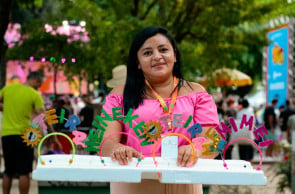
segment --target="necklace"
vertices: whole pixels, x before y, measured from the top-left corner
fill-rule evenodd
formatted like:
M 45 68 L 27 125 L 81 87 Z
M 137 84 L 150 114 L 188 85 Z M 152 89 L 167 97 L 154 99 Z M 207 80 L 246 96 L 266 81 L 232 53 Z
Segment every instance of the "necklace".
M 176 88 L 178 84 L 179 80 L 178 78 L 174 76 L 173 79 L 173 92 L 171 96 L 171 102 L 169 106 L 169 109 L 168 107 L 164 100 L 152 87 L 150 83 L 146 80 L 145 79 L 145 84 L 151 89 L 153 93 L 156 97 L 158 100 L 160 104 L 163 109 L 163 112 L 167 115 L 169 115 L 168 119 L 168 123 L 169 129 L 167 130 L 172 130 L 172 123 L 171 114 L 174 108 L 176 102 L 176 98 L 178 94 L 178 88 Z

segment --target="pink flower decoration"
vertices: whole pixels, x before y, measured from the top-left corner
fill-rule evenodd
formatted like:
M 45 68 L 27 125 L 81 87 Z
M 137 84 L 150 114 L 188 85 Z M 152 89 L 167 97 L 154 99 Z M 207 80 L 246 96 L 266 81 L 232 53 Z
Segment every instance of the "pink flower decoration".
M 61 60 L 62 63 L 65 63 L 66 61 L 65 57 L 64 59 L 63 57 Z

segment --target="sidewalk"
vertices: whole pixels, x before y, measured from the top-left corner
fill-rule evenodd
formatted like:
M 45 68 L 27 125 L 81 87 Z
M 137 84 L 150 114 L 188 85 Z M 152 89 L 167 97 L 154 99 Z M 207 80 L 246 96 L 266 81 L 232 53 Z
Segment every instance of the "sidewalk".
M 31 180 L 31 183 L 30 192 L 28 193 L 33 194 L 38 194 L 38 186 L 37 181 Z M 18 186 L 18 179 L 13 179 L 12 189 L 11 190 L 11 194 L 17 194 L 19 193 Z M 0 186 L 1 184 L 1 188 L 0 193 L 2 193 L 2 178 L 0 181 L 1 181 Z

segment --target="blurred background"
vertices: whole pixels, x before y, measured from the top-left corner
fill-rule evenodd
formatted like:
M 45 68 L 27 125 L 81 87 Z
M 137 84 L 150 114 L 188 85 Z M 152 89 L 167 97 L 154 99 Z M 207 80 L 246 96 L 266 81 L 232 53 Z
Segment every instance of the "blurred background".
M 149 1 L 141 0 L 128 1 L 89 0 L 78 1 L 74 0 L 6 0 L 0 2 L 0 13 L 1 17 L 0 26 L 0 88 L 7 83 L 19 80 L 24 83 L 28 71 L 39 70 L 44 72 L 46 81 L 40 91 L 45 94 L 67 94 L 78 96 L 87 93 L 92 93 L 96 97 L 101 90 L 107 92 L 111 89 L 106 86 L 106 81 L 112 78 L 112 69 L 119 64 L 126 64 L 129 47 L 134 34 L 144 27 L 152 25 L 158 25 L 166 27 L 176 39 L 181 51 L 183 63 L 182 70 L 187 80 L 198 81 L 213 93 L 220 91 L 223 95 L 234 94 L 241 96 L 259 94 L 254 98 L 259 98 L 259 103 L 270 102 L 277 93 L 266 99 L 267 94 L 266 86 L 270 74 L 266 76 L 269 71 L 267 61 L 272 55 L 267 51 L 268 46 L 275 47 L 273 53 L 277 56 L 275 60 L 280 63 L 290 67 L 285 76 L 285 71 L 282 77 L 287 77 L 293 75 L 294 15 L 295 2 L 291 0 L 231 0 L 227 1 L 211 0 L 174 0 L 153 0 Z M 231 72 L 219 82 L 214 71 L 223 68 L 240 71 L 248 76 L 248 80 L 239 82 L 227 82 L 237 79 L 243 79 Z M 285 25 L 287 25 L 286 45 L 275 43 L 269 34 L 271 30 L 278 29 Z M 290 82 L 289 91 L 293 89 L 293 77 L 284 82 Z M 293 97 L 293 93 L 285 90 L 286 95 L 281 98 Z M 266 93 L 261 95 L 263 88 Z M 288 86 L 283 89 L 288 91 Z M 279 82 L 275 87 L 283 83 Z
M 269 181 L 268 188 L 257 190 L 249 189 L 254 193 L 269 193 L 276 188 L 283 190 L 291 188 L 291 152 L 285 151 L 291 149 L 290 135 L 286 140 L 280 136 L 282 123 L 286 124 L 289 116 L 281 116 L 285 108 L 295 114 L 293 107 L 295 100 L 295 52 L 295 0 L 135 0 L 81 0 L 0 0 L 0 88 L 7 84 L 24 83 L 29 71 L 40 71 L 44 76 L 44 81 L 40 89 L 45 101 L 46 108 L 56 108 L 56 103 L 63 108 L 67 108 L 70 114 L 80 114 L 82 109 L 87 106 L 91 107 L 91 119 L 99 113 L 104 98 L 115 85 L 125 81 L 126 71 L 125 67 L 130 46 L 132 39 L 137 32 L 147 26 L 157 25 L 166 27 L 176 39 L 182 55 L 182 70 L 184 77 L 188 80 L 202 84 L 213 97 L 218 107 L 221 122 L 228 116 L 228 110 L 238 111 L 242 109 L 240 100 L 247 99 L 254 113 L 257 124 L 264 124 L 263 118 L 264 110 L 274 98 L 279 101 L 275 106 L 277 119 L 279 124 L 276 134 L 276 145 L 279 151 L 273 156 L 264 159 L 272 164 L 263 167 L 271 169 L 270 177 L 276 177 L 275 181 Z M 222 194 L 222 187 L 213 187 L 213 192 Z M 233 188 L 233 193 L 239 192 L 238 188 Z M 255 154 L 253 162 L 258 162 Z M 92 125 L 84 124 L 87 129 Z M 226 186 L 224 192 L 230 192 Z M 288 99 L 290 106 L 285 103 Z M 295 179 L 293 187 L 295 193 Z M 277 175 L 283 176 L 282 180 Z M 242 189 L 241 192 L 249 192 Z

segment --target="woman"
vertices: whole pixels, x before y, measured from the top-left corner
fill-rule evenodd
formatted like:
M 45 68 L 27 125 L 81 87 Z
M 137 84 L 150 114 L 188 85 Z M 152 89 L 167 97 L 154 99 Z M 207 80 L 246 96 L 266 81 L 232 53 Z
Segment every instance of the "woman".
M 251 162 L 254 156 L 254 149 L 252 145 L 249 141 L 241 140 L 234 143 L 238 145 L 239 155 L 239 159 L 244 160 Z M 240 125 L 245 114 L 247 119 L 250 119 L 251 115 L 254 119 L 255 117 L 255 116 L 252 108 L 251 108 L 247 99 L 242 99 L 240 102 L 241 106 L 242 104 L 242 109 L 237 112 L 237 115 L 236 120 L 237 126 L 241 126 Z M 253 130 L 249 131 L 250 127 L 253 129 L 255 125 L 255 120 L 253 120 L 252 126 L 244 126 L 243 128 L 232 134 L 231 135 L 229 141 L 230 142 L 236 139 L 241 138 L 246 138 L 254 141 L 255 138 L 253 134 Z
M 138 136 L 141 143 L 142 153 L 138 152 L 138 143 L 133 138 L 116 135 L 106 142 L 102 151 L 105 156 L 111 156 L 113 161 L 117 161 L 122 165 L 127 165 L 132 159 L 132 157 L 141 158 L 152 156 L 152 150 L 154 146 L 153 139 L 160 136 L 152 137 L 149 130 L 156 127 L 147 128 L 134 130 L 134 126 L 144 121 L 146 126 L 151 126 L 155 121 L 161 124 L 158 130 L 164 135 L 170 133 L 180 133 L 190 138 L 190 133 L 186 130 L 195 123 L 200 123 L 203 128 L 202 133 L 197 135 L 204 137 L 209 127 L 213 127 L 219 124 L 216 107 L 210 95 L 198 84 L 185 81 L 182 76 L 180 70 L 181 61 L 180 54 L 175 41 L 167 31 L 166 29 L 159 27 L 148 27 L 137 34 L 132 43 L 129 53 L 127 68 L 127 79 L 125 85 L 121 85 L 113 89 L 106 99 L 104 110 L 112 116 L 112 107 L 122 107 L 123 115 L 127 117 L 131 113 L 139 116 L 132 123 L 119 121 L 108 121 L 104 137 L 116 132 L 126 132 L 131 135 Z M 202 193 L 202 186 L 194 184 L 162 184 L 155 180 L 142 180 L 142 183 L 111 183 L 111 193 L 131 194 L 136 193 L 149 193 L 158 194 L 167 193 L 171 194 L 178 193 Z M 192 151 L 185 139 L 178 138 L 178 154 L 177 165 L 185 167 L 189 164 L 192 156 Z M 157 156 L 161 155 L 161 146 L 158 146 L 156 152 Z M 216 157 L 215 153 L 209 157 Z M 184 127 L 186 121 L 189 125 Z M 125 140 L 123 145 L 121 138 Z M 197 151 L 196 156 L 201 155 Z M 207 138 L 206 143 L 211 141 Z M 189 119 L 192 115 L 191 123 Z

